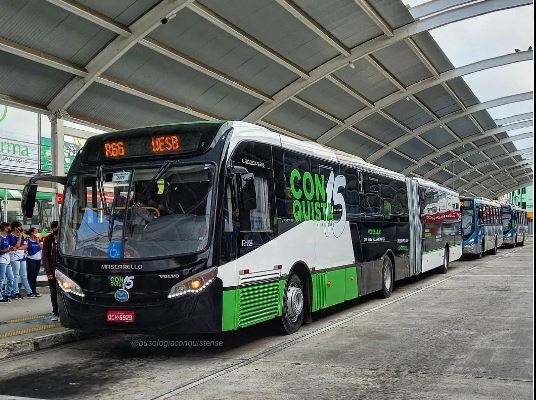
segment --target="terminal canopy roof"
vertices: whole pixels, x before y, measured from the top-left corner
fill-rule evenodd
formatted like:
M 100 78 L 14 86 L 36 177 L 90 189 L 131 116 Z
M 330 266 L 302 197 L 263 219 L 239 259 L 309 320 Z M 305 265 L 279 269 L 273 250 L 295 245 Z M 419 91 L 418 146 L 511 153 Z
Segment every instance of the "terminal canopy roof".
M 201 119 L 246 120 L 289 135 L 313 141 L 360 156 L 367 161 L 398 172 L 427 178 L 465 194 L 494 197 L 530 183 L 533 177 L 532 160 L 516 148 L 508 131 L 532 126 L 532 112 L 494 120 L 488 109 L 533 99 L 531 91 L 480 102 L 464 80 L 467 75 L 505 65 L 532 60 L 532 49 L 516 51 L 455 68 L 428 31 L 445 25 L 512 8 L 530 5 L 533 0 L 431 0 L 410 8 L 398 0 L 28 0 L 4 0 L 0 9 L 0 101 L 48 113 L 65 113 L 70 118 L 113 129 Z

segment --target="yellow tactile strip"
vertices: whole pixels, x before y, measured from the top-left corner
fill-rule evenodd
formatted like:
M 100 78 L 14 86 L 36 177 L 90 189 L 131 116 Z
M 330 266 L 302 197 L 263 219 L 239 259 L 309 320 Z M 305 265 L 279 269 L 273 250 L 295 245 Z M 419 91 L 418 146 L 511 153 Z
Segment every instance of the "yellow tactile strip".
M 8 324 L 11 323 L 18 323 L 33 320 L 39 319 L 45 317 L 50 316 L 50 314 L 44 314 L 42 315 L 30 315 L 4 321 L 0 321 L 0 323 Z
M 48 330 L 58 328 L 62 327 L 61 326 L 60 322 L 56 322 L 48 324 L 34 326 L 27 328 L 18 329 L 4 332 L 0 334 L 0 339 L 10 337 L 19 336 L 31 333 Z

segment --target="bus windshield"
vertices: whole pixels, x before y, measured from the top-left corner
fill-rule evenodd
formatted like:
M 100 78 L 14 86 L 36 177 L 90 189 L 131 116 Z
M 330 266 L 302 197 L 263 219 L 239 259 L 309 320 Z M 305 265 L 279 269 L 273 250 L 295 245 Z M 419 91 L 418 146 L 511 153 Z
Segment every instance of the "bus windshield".
M 203 250 L 208 244 L 210 215 L 214 174 L 213 167 L 209 165 L 195 165 L 165 168 L 156 168 L 103 170 L 99 169 L 94 173 L 77 175 L 70 177 L 65 192 L 60 241 L 60 250 L 64 255 L 91 258 L 147 258 L 195 253 Z
M 502 214 L 502 219 L 503 233 L 506 233 L 511 230 L 512 226 L 512 215 L 513 213 L 508 209 L 503 209 Z
M 462 226 L 462 230 L 463 238 L 465 239 L 469 237 L 472 233 L 474 229 L 474 210 L 472 209 L 462 209 L 461 216 Z

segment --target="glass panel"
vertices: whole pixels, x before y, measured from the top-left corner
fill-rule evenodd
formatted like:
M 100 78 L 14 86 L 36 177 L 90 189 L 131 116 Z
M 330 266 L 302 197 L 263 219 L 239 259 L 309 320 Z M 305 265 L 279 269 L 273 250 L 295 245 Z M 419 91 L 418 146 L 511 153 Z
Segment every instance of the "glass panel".
M 463 208 L 461 217 L 462 219 L 462 232 L 464 239 L 469 237 L 472 233 L 474 229 L 474 211 L 471 209 L 464 209 Z

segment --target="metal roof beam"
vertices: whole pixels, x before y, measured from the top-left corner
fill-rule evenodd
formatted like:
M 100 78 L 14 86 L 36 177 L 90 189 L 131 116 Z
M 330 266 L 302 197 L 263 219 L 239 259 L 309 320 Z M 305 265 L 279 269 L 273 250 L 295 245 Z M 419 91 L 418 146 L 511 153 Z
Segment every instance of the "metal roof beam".
M 471 156 L 478 153 L 482 153 L 487 150 L 492 149 L 498 146 L 503 146 L 504 144 L 513 142 L 524 139 L 534 137 L 533 132 L 528 132 L 526 133 L 512 136 L 502 139 L 497 142 L 492 143 L 482 146 L 478 146 L 476 149 L 465 152 L 456 157 L 465 158 Z M 437 168 L 426 173 L 424 177 L 428 177 L 433 175 L 438 172 Z M 507 153 L 505 157 L 509 158 L 513 158 L 515 156 L 509 156 L 510 152 L 507 150 L 504 152 Z M 488 156 L 489 162 L 491 163 L 495 163 L 494 159 Z M 498 169 L 501 167 L 497 165 Z
M 527 113 L 519 114 L 504 118 L 497 119 L 494 121 L 497 125 L 498 126 L 503 126 L 509 124 L 513 122 L 517 122 L 517 121 L 533 119 L 533 112 L 531 112 Z
M 355 2 L 380 29 L 388 37 L 393 37 L 394 35 L 392 28 L 389 25 L 377 11 L 371 6 L 367 0 L 354 0 Z
M 428 123 L 414 130 L 412 134 L 408 135 L 405 135 L 390 142 L 388 146 L 377 151 L 367 158 L 367 161 L 372 163 L 384 155 L 401 145 L 416 137 L 421 136 L 425 133 L 437 127 L 447 127 L 447 123 L 479 111 L 496 107 L 503 105 L 529 100 L 533 98 L 533 92 L 526 92 L 524 93 L 502 97 L 472 106 L 468 107 L 465 111 L 461 111 L 448 114 L 440 118 L 435 117 L 435 121 Z M 427 109 L 427 107 L 419 101 L 416 97 L 412 96 L 412 100 L 416 102 L 419 107 Z M 426 112 L 432 116 L 435 115 L 430 111 Z
M 534 176 L 532 172 L 528 172 L 520 175 L 517 175 L 516 178 L 512 178 L 502 182 L 502 187 L 507 188 L 509 184 L 510 181 L 519 182 L 519 179 L 523 179 Z M 465 188 L 469 186 L 469 185 L 474 186 L 478 186 L 487 187 L 483 184 L 488 180 L 489 180 L 489 176 L 485 176 L 483 181 L 481 178 L 477 181 L 472 181 L 468 184 L 464 185 L 464 192 L 466 189 Z M 487 189 L 481 193 L 490 193 L 497 188 L 493 187 L 491 188 L 485 188 Z
M 318 138 L 317 143 L 325 144 L 332 140 L 348 127 L 366 118 L 374 113 L 399 101 L 410 95 L 415 94 L 427 89 L 448 81 L 452 79 L 484 70 L 514 63 L 532 60 L 533 51 L 524 51 L 505 55 L 477 62 L 447 71 L 443 73 L 437 78 L 430 78 L 419 82 L 407 87 L 407 91 L 403 93 L 397 92 L 387 96 L 376 102 L 374 108 L 359 111 L 346 119 L 344 125 L 332 128 Z
M 150 38 L 140 40 L 139 44 L 159 53 L 160 54 L 176 61 L 208 76 L 268 103 L 272 102 L 272 98 L 263 92 L 248 85 L 193 58 L 159 42 Z M 124 26 L 93 10 L 72 0 L 47 0 L 48 2 L 100 26 L 126 37 L 130 36 L 131 32 Z
M 48 2 L 69 12 L 109 30 L 122 36 L 127 37 L 132 34 L 127 27 L 100 13 L 74 0 L 45 0 Z
M 408 10 L 414 19 L 418 19 L 421 18 L 444 11 L 450 8 L 466 4 L 476 0 L 432 0 L 424 3 L 420 5 L 408 8 Z
M 460 190 L 466 190 L 475 184 L 484 182 L 489 179 L 495 179 L 499 181 L 500 182 L 499 178 L 503 176 L 503 171 L 494 169 L 493 171 L 488 172 L 483 175 L 471 180 L 464 184 L 459 187 Z M 515 177 L 511 177 L 511 179 L 516 179 Z
M 165 45 L 151 38 L 146 38 L 141 41 L 140 44 L 160 54 L 176 61 L 180 63 L 230 86 L 242 92 L 269 103 L 274 100 L 267 94 L 253 87 L 207 65 L 187 55 Z
M 86 66 L 87 74 L 84 78 L 74 78 L 54 97 L 47 107 L 52 111 L 61 110 L 65 110 L 110 66 L 135 45 L 140 42 L 143 38 L 160 25 L 163 18 L 172 16 L 194 0 L 163 0 L 157 5 L 128 27 L 131 35 L 127 37 L 120 36 L 116 38 L 93 58 Z
M 203 111 L 192 108 L 187 105 L 153 94 L 146 92 L 113 79 L 109 77 L 100 77 L 95 81 L 97 82 L 125 93 L 127 93 L 160 105 L 206 120 L 215 119 L 221 119 L 221 117 L 213 115 Z
M 55 69 L 63 71 L 80 77 L 84 77 L 87 75 L 87 71 L 83 68 L 60 58 L 29 47 L 18 44 L 0 36 L 0 50 L 10 53 Z
M 363 58 L 368 62 L 379 72 L 395 86 L 397 87 L 397 89 L 403 92 L 406 92 L 406 87 L 392 74 L 372 56 L 371 55 L 367 55 Z
M 282 66 L 295 73 L 299 76 L 306 79 L 310 77 L 309 73 L 286 58 L 237 27 L 205 6 L 197 2 L 192 2 L 188 7 L 189 9 L 208 21 L 257 51 L 271 59 Z
M 516 190 L 527 186 L 533 183 L 533 176 L 529 176 L 528 179 L 522 180 L 524 181 L 519 181 L 514 185 L 508 187 L 498 192 L 493 193 L 494 197 L 499 197 L 503 195 Z M 491 189 L 483 192 L 481 193 L 492 193 Z
M 453 150 L 461 145 L 473 143 L 476 140 L 478 140 L 511 130 L 532 126 L 532 121 L 525 121 L 521 122 L 515 123 L 505 127 L 500 127 L 491 129 L 486 131 L 482 134 L 473 135 L 465 139 L 460 142 L 453 143 L 443 147 L 438 153 L 434 153 L 430 155 L 423 157 L 418 163 L 403 170 L 403 174 L 408 174 L 412 172 L 433 159 L 434 157 L 438 157 Z
M 309 72 L 310 76 L 306 79 L 295 81 L 278 92 L 273 96 L 274 100 L 271 104 L 266 103 L 261 105 L 244 118 L 247 122 L 254 122 L 258 121 L 297 94 L 317 81 L 359 59 L 419 33 L 451 23 L 502 10 L 532 4 L 532 0 L 489 0 L 480 3 L 470 4 L 454 10 L 450 10 L 437 16 L 433 16 L 427 19 L 414 22 L 402 27 L 395 29 L 393 37 L 382 36 L 370 40 L 353 48 L 349 57 L 340 56 L 328 61 Z
M 528 172 L 528 173 L 521 175 L 503 182 L 501 185 L 504 187 L 498 191 L 496 186 L 487 187 L 483 183 L 487 181 L 479 182 L 470 182 L 474 186 L 479 186 L 484 188 L 486 190 L 480 191 L 480 195 L 484 197 L 484 193 L 487 196 L 493 195 L 498 197 L 503 194 L 509 192 L 511 187 L 524 187 L 519 185 L 523 185 L 528 182 L 532 182 L 533 175 L 532 172 Z M 509 182 L 515 182 L 513 185 Z M 464 191 L 468 191 L 465 188 Z
M 276 0 L 277 3 L 294 17 L 327 43 L 334 48 L 340 53 L 346 56 L 350 56 L 350 50 L 334 36 L 311 17 L 306 12 L 293 2 L 289 0 Z
M 447 185 L 455 181 L 458 179 L 471 174 L 476 171 L 481 173 L 483 171 L 479 171 L 478 168 L 484 167 L 488 165 L 493 164 L 500 160 L 496 158 L 492 158 L 491 160 L 487 161 L 474 165 L 467 169 L 463 171 L 456 173 L 456 175 L 451 178 L 447 179 L 444 183 Z M 516 160 L 514 164 L 515 166 L 522 165 L 527 165 L 532 164 L 532 161 L 523 160 L 519 161 Z M 510 158 L 510 155 L 505 155 L 503 159 L 507 159 Z M 437 168 L 432 171 L 434 171 L 433 175 L 438 172 Z M 499 170 L 506 167 L 498 167 Z M 494 147 L 497 145 L 493 143 Z M 427 177 L 425 173 L 425 178 Z

